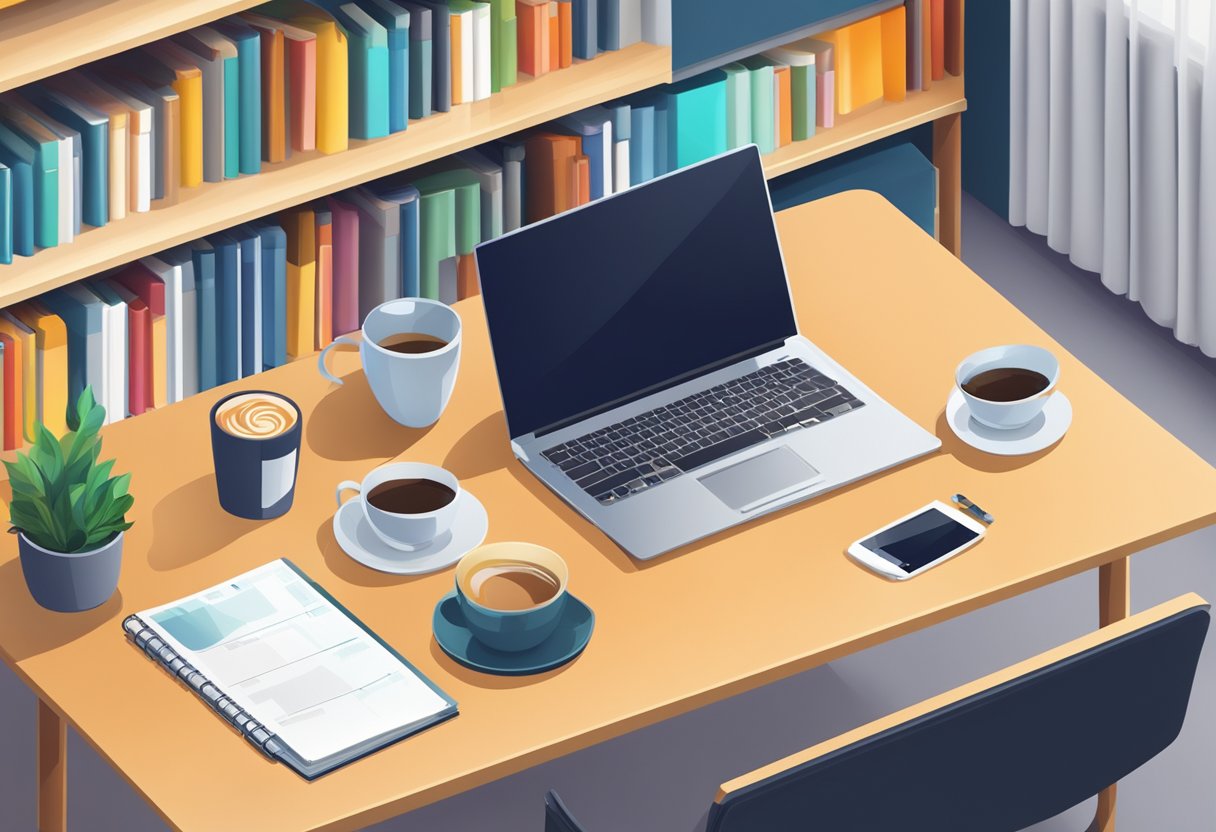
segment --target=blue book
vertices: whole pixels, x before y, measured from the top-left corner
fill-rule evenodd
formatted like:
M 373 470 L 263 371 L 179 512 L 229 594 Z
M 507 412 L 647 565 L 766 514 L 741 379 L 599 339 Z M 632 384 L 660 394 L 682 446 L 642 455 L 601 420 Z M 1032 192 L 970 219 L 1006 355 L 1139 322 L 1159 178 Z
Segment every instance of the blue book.
M 410 112 L 410 65 L 411 15 L 410 11 L 392 0 L 362 0 L 361 6 L 366 12 L 386 29 L 389 62 L 388 67 L 389 93 L 389 131 L 395 133 L 407 129 Z
M 361 7 L 353 3 L 340 0 L 322 0 L 322 5 L 329 10 L 347 34 L 349 62 L 348 75 L 349 127 L 351 138 L 367 139 L 387 136 L 389 132 L 389 109 L 390 94 L 388 37 L 386 29 Z
M 451 66 L 450 16 L 447 3 L 436 0 L 417 0 L 418 4 L 431 10 L 432 76 L 432 107 L 435 112 L 450 112 L 452 99 Z
M 420 233 L 419 191 L 415 186 L 397 181 L 390 180 L 371 183 L 370 188 L 377 197 L 385 202 L 396 203 L 399 209 L 399 236 L 401 293 L 401 297 L 420 297 L 420 262 L 419 257 Z
M 0 264 L 11 264 L 13 255 L 13 237 L 12 180 L 12 173 L 9 168 L 0 163 Z
M 239 101 L 239 169 L 241 174 L 255 174 L 261 171 L 262 120 L 261 83 L 261 42 L 259 33 L 251 27 L 232 19 L 223 19 L 212 24 L 213 28 L 234 42 L 238 50 Z
M 33 206 L 32 217 L 35 245 L 42 248 L 56 247 L 59 241 L 59 140 L 46 128 L 29 116 L 22 113 L 17 115 L 21 123 L 20 128 L 11 118 L 0 124 L 0 143 L 23 155 L 22 147 L 28 149 L 32 173 L 33 191 Z M 9 107 L 3 116 L 12 115 L 13 108 Z
M 573 38 L 572 49 L 574 57 L 582 59 L 590 59 L 595 57 L 599 50 L 598 19 L 598 5 L 597 0 L 573 0 L 572 19 Z
M 600 51 L 614 51 L 620 49 L 620 34 L 619 27 L 620 13 L 619 0 L 598 0 L 597 11 L 597 40 Z
M 242 333 L 241 320 L 241 255 L 239 241 L 223 232 L 207 238 L 215 250 L 215 268 L 217 383 L 222 384 L 237 380 L 241 377 Z
M 191 246 L 196 290 L 198 353 L 198 387 L 201 392 L 218 385 L 218 317 L 216 283 L 216 269 L 217 251 L 207 240 L 196 240 Z
M 19 140 L 6 128 L 0 125 L 0 163 L 10 171 L 10 211 L 12 231 L 12 250 L 15 255 L 32 256 L 35 252 L 34 217 L 33 168 L 34 157 L 33 150 L 26 143 Z
M 266 369 L 287 364 L 286 235 L 283 228 L 271 222 L 262 220 L 250 223 L 249 227 L 257 232 L 260 238 L 261 264 L 262 361 Z
M 240 366 L 242 379 L 263 371 L 262 327 L 263 321 L 261 262 L 262 258 L 260 232 L 245 225 L 230 230 L 229 234 L 238 241 L 240 254 L 240 314 L 239 321 L 241 334 Z
M 413 2 L 401 2 L 400 5 L 410 13 L 409 34 L 411 43 L 409 49 L 409 119 L 423 119 L 432 113 L 433 72 L 432 55 L 432 9 Z
M 56 91 L 37 85 L 24 87 L 24 92 L 52 117 L 79 132 L 82 146 L 81 173 L 82 221 L 94 227 L 104 226 L 109 220 L 109 121 L 108 117 Z
M 630 184 L 635 185 L 648 181 L 654 177 L 655 123 L 654 125 L 655 109 L 653 104 L 636 103 L 631 106 L 630 117 Z

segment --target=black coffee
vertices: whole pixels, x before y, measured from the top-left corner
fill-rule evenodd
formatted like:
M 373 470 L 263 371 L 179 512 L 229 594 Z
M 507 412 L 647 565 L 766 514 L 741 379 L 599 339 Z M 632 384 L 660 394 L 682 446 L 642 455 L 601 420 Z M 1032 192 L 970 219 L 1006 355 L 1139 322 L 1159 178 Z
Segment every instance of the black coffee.
M 394 352 L 406 354 L 419 354 L 428 353 L 440 349 L 449 343 L 445 340 L 430 335 L 419 333 L 397 333 L 384 338 L 378 342 L 381 347 Z
M 1010 368 L 996 368 L 983 371 L 974 376 L 962 385 L 962 389 L 976 398 L 994 402 L 1011 402 L 1031 397 L 1045 390 L 1050 382 L 1046 376 L 1034 370 L 1014 367 Z
M 455 491 L 445 484 L 432 480 L 420 478 L 390 480 L 375 486 L 367 495 L 367 503 L 382 511 L 397 514 L 423 514 L 438 510 L 452 502 L 456 495 Z

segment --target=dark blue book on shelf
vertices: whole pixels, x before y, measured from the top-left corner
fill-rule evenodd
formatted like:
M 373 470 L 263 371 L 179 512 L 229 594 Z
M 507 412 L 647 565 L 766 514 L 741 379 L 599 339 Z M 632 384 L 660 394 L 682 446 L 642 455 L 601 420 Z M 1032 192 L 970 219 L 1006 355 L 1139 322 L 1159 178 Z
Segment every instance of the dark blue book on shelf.
M 595 57 L 599 50 L 598 19 L 599 14 L 597 0 L 573 0 L 572 19 L 573 36 L 572 51 L 574 57 L 582 59 L 590 59 Z
M 416 0 L 420 4 L 431 10 L 432 32 L 432 107 L 435 111 L 444 112 L 450 111 L 452 98 L 450 25 L 449 8 L 446 2 L 435 0 Z
M 31 256 L 35 253 L 34 236 L 33 152 L 25 142 L 7 142 L 0 140 L 0 165 L 4 165 L 9 171 L 10 189 L 11 243 L 12 253 L 24 256 Z
M 286 345 L 287 339 L 286 268 L 286 234 L 283 228 L 269 221 L 261 220 L 249 224 L 257 232 L 261 241 L 261 267 L 262 359 L 265 369 L 280 366 L 287 362 Z
M 216 327 L 217 385 L 237 380 L 241 377 L 242 332 L 241 321 L 241 254 L 239 241 L 224 232 L 207 238 L 215 250 Z
M 597 38 L 599 49 L 603 51 L 614 51 L 620 49 L 620 33 L 619 26 L 620 10 L 619 6 L 620 0 L 597 0 L 598 4 L 597 13 Z
M 239 169 L 242 174 L 257 174 L 261 169 L 262 122 L 261 83 L 261 60 L 260 35 L 254 28 L 230 18 L 217 21 L 212 24 L 213 28 L 235 43 L 238 51 L 239 103 Z
M 359 6 L 387 30 L 389 61 L 389 130 L 393 133 L 406 130 L 410 116 L 410 56 L 411 22 L 410 11 L 392 0 L 361 0 Z
M 0 264 L 8 264 L 12 262 L 13 253 L 12 238 L 12 222 L 13 218 L 12 203 L 12 180 L 11 171 L 4 165 L 0 163 Z
M 208 240 L 197 240 L 191 244 L 197 297 L 199 384 L 199 391 L 210 389 L 218 385 L 218 310 L 216 284 L 216 250 Z
M 260 235 L 258 231 L 247 226 L 237 226 L 228 233 L 237 240 L 240 248 L 240 313 L 239 317 L 241 350 L 240 369 L 242 378 L 253 375 L 263 370 L 262 342 L 262 301 L 261 272 L 262 256 Z
M 88 383 L 88 350 L 90 333 L 98 340 L 101 330 L 101 307 L 99 303 L 86 305 L 62 289 L 57 289 L 39 296 L 39 301 L 50 311 L 59 317 L 64 323 L 68 341 L 68 403 L 75 403 Z M 101 396 L 101 390 L 94 390 L 95 396 Z
M 401 2 L 400 5 L 410 12 L 409 38 L 411 42 L 408 53 L 409 63 L 409 119 L 423 119 L 432 113 L 433 72 L 432 43 L 432 10 L 415 2 Z
M 419 225 L 420 221 L 419 203 L 420 195 L 417 188 L 399 179 L 370 183 L 370 188 L 377 197 L 387 202 L 396 203 L 399 207 L 399 237 L 401 292 L 402 297 L 420 297 Z
M 82 149 L 81 169 L 82 221 L 97 228 L 103 226 L 109 221 L 109 121 L 108 117 L 66 96 L 35 84 L 23 88 L 24 92 L 51 116 L 80 133 Z

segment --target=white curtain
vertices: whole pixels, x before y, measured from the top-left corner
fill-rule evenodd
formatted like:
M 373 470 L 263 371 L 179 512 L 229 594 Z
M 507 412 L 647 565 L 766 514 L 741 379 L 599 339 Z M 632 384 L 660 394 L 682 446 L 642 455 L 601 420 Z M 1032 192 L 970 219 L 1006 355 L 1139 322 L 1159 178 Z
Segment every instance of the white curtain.
M 1153 321 L 1173 329 L 1178 339 L 1216 357 L 1216 19 L 1211 0 L 1011 0 L 1010 221 L 1047 237 L 1048 244 L 1084 269 L 1097 272 L 1108 289 L 1139 302 Z

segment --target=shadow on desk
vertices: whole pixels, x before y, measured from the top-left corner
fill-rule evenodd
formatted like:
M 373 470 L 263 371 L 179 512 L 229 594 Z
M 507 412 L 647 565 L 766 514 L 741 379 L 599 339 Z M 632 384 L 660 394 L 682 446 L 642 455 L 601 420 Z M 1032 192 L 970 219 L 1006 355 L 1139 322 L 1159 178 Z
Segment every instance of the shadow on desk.
M 121 588 L 105 603 L 91 610 L 81 612 L 48 615 L 34 600 L 26 587 L 18 558 L 0 564 L 0 629 L 7 633 L 20 634 L 6 646 L 14 662 L 19 662 L 67 644 L 112 621 L 123 607 Z M 29 621 L 35 618 L 42 622 L 37 626 L 30 626 Z
M 343 385 L 331 385 L 331 389 L 317 404 L 305 423 L 305 442 L 312 451 L 323 458 L 338 461 L 374 459 L 378 463 L 401 454 L 428 432 L 431 428 L 415 429 L 397 424 L 385 413 L 376 400 L 362 371 L 356 370 L 343 376 Z
M 940 452 L 949 454 L 965 465 L 976 470 L 992 473 L 999 473 L 1019 469 L 1031 464 L 1046 456 L 1067 439 L 1067 433 L 1060 441 L 1038 452 L 1017 456 L 999 456 L 983 452 L 968 445 L 956 436 L 950 426 L 944 409 L 936 421 L 935 434 L 943 442 Z
M 506 468 L 516 462 L 512 453 L 503 412 L 499 410 L 484 418 L 461 436 L 444 459 L 442 465 L 460 480 L 466 480 Z
M 147 555 L 149 565 L 156 571 L 170 571 L 193 563 L 208 555 L 221 550 L 241 537 L 259 528 L 264 522 L 239 518 L 224 511 L 220 508 L 214 473 L 207 473 L 174 490 L 157 502 L 152 515 L 152 539 Z

